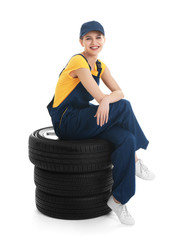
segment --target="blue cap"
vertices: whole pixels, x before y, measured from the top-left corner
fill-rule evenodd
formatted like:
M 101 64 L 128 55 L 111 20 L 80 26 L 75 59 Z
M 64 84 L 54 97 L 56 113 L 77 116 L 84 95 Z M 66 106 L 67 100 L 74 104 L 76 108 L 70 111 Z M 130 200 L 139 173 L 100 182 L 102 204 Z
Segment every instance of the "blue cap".
M 98 22 L 96 21 L 90 21 L 88 22 L 87 22 L 83 24 L 82 25 L 80 31 L 80 38 L 86 34 L 91 31 L 100 31 L 104 36 L 105 34 L 103 26 Z

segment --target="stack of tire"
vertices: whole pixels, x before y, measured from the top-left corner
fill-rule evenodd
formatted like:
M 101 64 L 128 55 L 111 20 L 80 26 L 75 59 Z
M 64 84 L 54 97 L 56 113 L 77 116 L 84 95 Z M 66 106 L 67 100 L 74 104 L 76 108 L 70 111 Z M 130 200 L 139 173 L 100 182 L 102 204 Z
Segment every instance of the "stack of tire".
M 107 201 L 111 194 L 113 181 L 112 176 L 112 164 L 110 159 L 110 155 L 113 149 L 113 144 L 104 139 L 65 140 L 61 140 L 57 138 L 52 127 L 47 127 L 34 131 L 29 137 L 29 159 L 34 165 L 34 180 L 36 187 L 35 199 L 37 209 L 42 213 L 48 216 L 61 219 L 67 219 L 74 220 L 94 218 L 107 214 L 112 210 L 107 206 Z

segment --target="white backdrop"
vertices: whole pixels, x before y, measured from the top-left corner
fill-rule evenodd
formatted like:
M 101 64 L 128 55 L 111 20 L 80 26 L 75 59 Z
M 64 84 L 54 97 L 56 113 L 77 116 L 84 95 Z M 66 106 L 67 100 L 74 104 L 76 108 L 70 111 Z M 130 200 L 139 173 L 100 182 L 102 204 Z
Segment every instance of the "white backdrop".
M 182 239 L 182 191 L 182 139 L 183 129 L 182 124 L 183 118 L 182 114 L 183 46 L 183 4 L 181 0 L 124 0 L 98 0 L 86 1 L 82 0 L 58 1 L 54 0 L 8 1 L 0 1 L 0 15 L 1 31 L 0 46 L 1 112 L 1 214 L 3 225 L 1 232 L 8 240 L 17 237 L 21 239 L 60 239 L 64 237 L 68 239 L 112 239 L 133 239 L 139 237 L 143 239 L 153 239 L 171 237 Z M 112 74 L 124 92 L 125 96 L 131 103 L 137 118 L 145 134 L 150 142 L 147 151 L 139 150 L 138 155 L 156 174 L 156 180 L 148 182 L 137 178 L 136 187 L 136 194 L 127 205 L 130 212 L 137 222 L 130 228 L 121 224 L 114 213 L 94 219 L 75 221 L 53 219 L 45 216 L 36 210 L 35 201 L 35 187 L 33 179 L 33 166 L 28 158 L 28 137 L 34 130 L 51 125 L 51 120 L 47 111 L 46 106 L 53 96 L 59 73 L 65 66 L 71 56 L 83 50 L 79 42 L 79 31 L 82 23 L 93 20 L 99 21 L 104 27 L 106 34 L 106 42 L 99 57 L 109 68 Z M 101 82 L 101 88 L 104 93 L 110 92 Z

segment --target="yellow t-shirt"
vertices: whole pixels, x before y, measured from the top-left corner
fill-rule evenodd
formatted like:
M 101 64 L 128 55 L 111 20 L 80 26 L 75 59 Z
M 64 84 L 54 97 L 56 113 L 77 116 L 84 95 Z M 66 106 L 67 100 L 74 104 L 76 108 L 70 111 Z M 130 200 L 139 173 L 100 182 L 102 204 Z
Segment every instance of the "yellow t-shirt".
M 72 57 L 66 67 L 63 71 L 58 80 L 55 91 L 55 95 L 54 100 L 53 107 L 57 107 L 60 103 L 64 101 L 66 98 L 74 89 L 78 84 L 80 82 L 79 78 L 74 78 L 69 75 L 70 72 L 77 69 L 81 68 L 85 68 L 90 69 L 88 64 L 84 57 L 80 55 L 76 55 Z M 95 67 L 94 70 L 91 70 L 91 74 L 95 76 L 99 75 L 98 74 L 97 67 L 95 63 Z M 102 70 L 100 74 L 100 78 L 103 73 L 106 65 L 98 59 L 101 63 Z

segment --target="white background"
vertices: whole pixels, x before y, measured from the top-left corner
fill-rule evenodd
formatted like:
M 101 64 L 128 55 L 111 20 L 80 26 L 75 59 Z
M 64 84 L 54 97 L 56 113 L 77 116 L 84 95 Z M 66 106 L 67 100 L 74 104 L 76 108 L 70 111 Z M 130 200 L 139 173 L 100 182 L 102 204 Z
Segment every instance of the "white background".
M 182 239 L 182 194 L 182 149 L 183 119 L 182 115 L 183 45 L 183 2 L 176 0 L 141 0 L 85 1 L 80 0 L 60 1 L 53 0 L 9 1 L 0 1 L 0 13 L 1 35 L 0 39 L 1 119 L 1 199 L 1 235 L 5 234 L 3 239 L 63 239 L 112 239 L 154 239 L 167 238 Z M 142 158 L 149 168 L 156 173 L 156 179 L 152 181 L 144 181 L 137 178 L 135 195 L 126 206 L 136 221 L 136 225 L 129 227 L 121 224 L 114 213 L 93 219 L 76 221 L 54 219 L 39 213 L 35 205 L 35 187 L 33 179 L 33 166 L 28 157 L 28 137 L 34 130 L 51 125 L 51 120 L 47 111 L 46 106 L 53 96 L 59 73 L 65 66 L 71 56 L 84 50 L 79 43 L 79 32 L 81 24 L 93 20 L 99 21 L 104 27 L 106 34 L 106 42 L 99 57 L 109 68 L 112 74 L 124 92 L 125 96 L 131 103 L 137 118 L 146 136 L 150 142 L 147 151 L 139 150 L 138 156 Z M 101 88 L 104 93 L 109 92 L 101 82 Z

